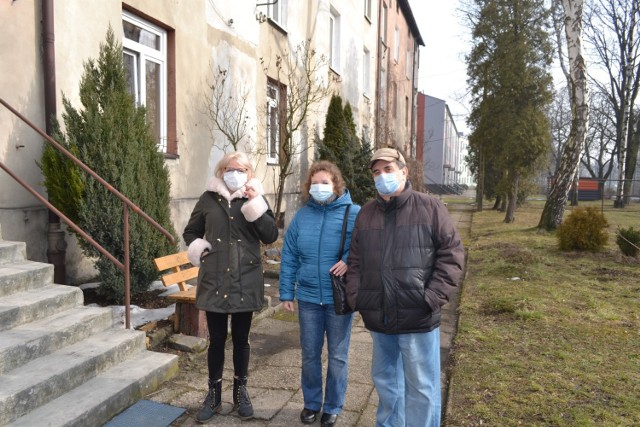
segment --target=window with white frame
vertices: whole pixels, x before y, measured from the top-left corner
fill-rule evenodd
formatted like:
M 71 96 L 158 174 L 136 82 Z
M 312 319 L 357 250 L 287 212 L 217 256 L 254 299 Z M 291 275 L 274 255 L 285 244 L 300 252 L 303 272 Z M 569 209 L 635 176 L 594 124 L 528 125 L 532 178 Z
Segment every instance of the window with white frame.
M 381 110 L 386 110 L 387 94 L 387 73 L 385 68 L 381 68 L 380 77 L 380 90 L 379 105 Z
M 364 14 L 366 18 L 370 21 L 371 21 L 372 17 L 371 12 L 372 14 L 372 0 L 364 0 Z
M 371 61 L 370 52 L 365 46 L 363 53 L 363 93 L 366 97 L 370 95 L 370 70 L 371 68 L 370 63 Z
M 129 93 L 134 95 L 136 102 L 146 107 L 146 116 L 152 132 L 158 143 L 158 147 L 161 152 L 167 153 L 167 35 L 166 31 L 128 12 L 123 12 L 122 22 L 123 26 L 123 58 Z
M 381 38 L 382 36 L 382 41 L 386 46 L 387 42 L 387 19 L 388 11 L 386 3 L 383 3 L 382 14 L 382 33 Z
M 276 23 L 282 27 L 286 27 L 287 15 L 287 0 L 278 0 L 275 4 L 271 4 L 267 5 L 267 15 L 272 21 Z
M 395 29 L 394 38 L 394 59 L 397 64 L 399 60 L 400 40 L 400 32 L 398 27 L 396 25 Z
M 267 145 L 266 149 L 267 155 L 267 163 L 274 164 L 278 164 L 278 158 L 280 142 L 281 126 L 281 105 L 280 101 L 281 97 L 281 85 L 274 81 L 268 79 L 267 86 Z
M 334 71 L 339 72 L 340 70 L 340 16 L 333 7 L 330 10 L 329 24 L 330 50 L 330 55 L 329 62 L 330 66 Z

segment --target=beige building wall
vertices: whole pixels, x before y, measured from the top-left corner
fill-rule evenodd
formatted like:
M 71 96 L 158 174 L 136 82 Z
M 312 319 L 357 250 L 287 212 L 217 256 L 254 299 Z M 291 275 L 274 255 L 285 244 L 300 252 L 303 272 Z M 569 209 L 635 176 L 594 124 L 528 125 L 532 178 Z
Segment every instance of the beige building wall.
M 299 193 L 300 183 L 304 180 L 307 167 L 313 160 L 316 149 L 314 145 L 316 135 L 322 137 L 331 93 L 337 93 L 343 98 L 343 102 L 349 102 L 353 110 L 356 127 L 359 131 L 366 130 L 371 139 L 375 123 L 374 119 L 375 63 L 377 32 L 377 10 L 373 6 L 371 19 L 366 19 L 363 2 L 343 2 L 324 0 L 313 2 L 301 2 L 289 0 L 285 3 L 287 7 L 287 18 L 285 23 L 278 23 L 268 19 L 262 24 L 258 57 L 269 59 L 264 61 L 267 67 L 263 83 L 255 86 L 264 88 L 266 94 L 266 77 L 278 80 L 278 73 L 274 58 L 294 51 L 302 43 L 309 41 L 319 57 L 324 55 L 326 62 L 317 78 L 320 85 L 329 85 L 329 94 L 325 99 L 313 105 L 305 123 L 295 137 L 297 145 L 301 146 L 301 153 L 294 162 L 292 170 L 293 174 L 286 183 L 284 208 L 286 212 L 285 223 L 290 219 L 302 202 Z M 339 28 L 336 42 L 339 65 L 333 66 L 329 63 L 331 56 L 330 20 L 333 18 Z M 364 56 L 365 46 L 369 53 L 370 62 L 368 75 L 370 84 L 368 94 L 364 95 Z M 274 181 L 278 169 L 268 165 L 266 169 L 267 181 Z M 265 131 L 265 127 L 261 125 L 260 130 Z M 286 81 L 282 81 L 286 85 L 290 84 Z
M 117 39 L 122 40 L 122 21 L 123 9 L 166 30 L 169 35 L 172 55 L 168 84 L 173 94 L 168 107 L 172 111 L 169 138 L 175 149 L 165 157 L 171 180 L 171 211 L 175 229 L 181 235 L 191 211 L 223 153 L 225 138 L 212 124 L 206 113 L 206 101 L 212 97 L 208 85 L 219 68 L 229 74 L 227 93 L 231 96 L 246 95 L 246 132 L 239 148 L 253 153 L 257 175 L 263 182 L 269 200 L 273 205 L 278 166 L 267 163 L 265 154 L 266 126 L 267 78 L 277 78 L 275 67 L 276 57 L 290 52 L 307 39 L 320 55 L 330 56 L 330 19 L 338 17 L 340 26 L 338 42 L 340 65 L 332 68 L 327 64 L 318 75 L 319 84 L 327 85 L 351 104 L 358 131 L 368 130 L 372 139 L 375 132 L 375 104 L 378 10 L 377 2 L 372 1 L 371 16 L 365 17 L 363 2 L 280 0 L 287 19 L 279 24 L 267 18 L 271 11 L 252 0 L 216 1 L 191 1 L 187 4 L 178 0 L 140 0 L 116 1 L 54 0 L 56 100 L 58 120 L 62 115 L 62 93 L 66 96 L 75 108 L 80 109 L 78 90 L 85 60 L 97 58 L 108 28 L 112 27 Z M 4 58 L 0 63 L 1 97 L 38 126 L 45 129 L 42 56 L 41 1 L 2 1 L 0 5 L 0 50 Z M 26 241 L 30 259 L 46 262 L 48 213 L 39 201 L 7 176 L 0 179 L 0 222 L 4 239 Z M 42 150 L 42 138 L 0 105 L 0 160 L 45 196 L 41 173 L 36 164 Z M 287 181 L 283 209 L 289 218 L 300 205 L 299 186 L 315 153 L 315 134 L 322 136 L 330 95 L 312 107 L 304 124 L 293 138 L 306 148 L 294 161 L 293 174 Z M 69 284 L 84 281 L 95 275 L 90 262 L 83 257 L 70 236 L 66 264 Z M 370 90 L 365 92 L 365 49 L 371 58 L 369 69 Z
M 2 57 L 0 64 L 0 97 L 37 125 L 43 126 L 42 91 L 43 83 L 41 61 L 41 36 L 40 27 L 35 25 L 40 21 L 40 12 L 36 2 L 18 2 L 2 1 L 0 5 L 0 50 Z M 47 212 L 35 198 L 3 171 L 0 171 L 0 221 L 3 239 L 28 241 L 27 254 L 31 259 L 46 260 L 47 241 L 40 238 L 46 231 Z M 39 156 L 41 148 L 41 138 L 12 114 L 4 106 L 0 106 L 0 161 L 29 184 L 37 189 L 40 194 L 45 194 L 40 184 L 41 177 L 33 160 Z
M 415 79 L 417 75 L 418 46 L 423 43 L 414 18 L 407 0 L 380 0 L 381 32 L 381 38 L 378 71 L 379 84 L 378 88 L 379 110 L 377 128 L 378 133 L 377 146 L 390 145 L 400 148 L 408 155 L 415 157 L 415 119 L 417 104 L 417 83 Z

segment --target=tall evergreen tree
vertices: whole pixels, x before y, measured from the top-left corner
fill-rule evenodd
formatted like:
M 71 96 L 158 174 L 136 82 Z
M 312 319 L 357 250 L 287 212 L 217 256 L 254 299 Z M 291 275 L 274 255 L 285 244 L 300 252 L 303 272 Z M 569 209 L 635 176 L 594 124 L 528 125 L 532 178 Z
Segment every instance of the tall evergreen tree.
M 342 103 L 342 98 L 338 95 L 333 94 L 330 100 L 325 120 L 324 133 L 324 137 L 318 147 L 319 158 L 323 160 L 328 160 L 338 165 L 338 160 L 341 156 L 342 152 L 346 145 L 345 136 L 345 121 Z
M 358 138 L 352 109 L 348 102 L 343 109 L 341 96 L 333 95 L 329 105 L 325 121 L 324 138 L 318 145 L 319 159 L 332 161 L 339 167 L 352 198 L 355 203 L 362 205 L 373 196 L 371 178 L 368 167 L 371 151 L 368 145 Z
M 132 96 L 128 93 L 122 58 L 122 48 L 116 41 L 111 27 L 107 33 L 106 42 L 101 45 L 98 59 L 86 61 L 80 85 L 80 99 L 83 109 L 76 110 L 67 98 L 63 97 L 64 111 L 63 115 L 66 131 L 62 138 L 78 152 L 78 157 L 100 176 L 123 194 L 166 229 L 175 234 L 171 224 L 169 206 L 169 178 L 163 157 L 157 150 L 157 144 L 146 121 L 145 109 L 137 106 Z M 124 253 L 123 218 L 123 203 L 93 178 L 81 172 L 82 196 L 77 202 L 79 226 L 118 259 L 123 260 Z M 131 213 L 130 219 L 131 294 L 145 291 L 158 275 L 152 259 L 177 250 L 163 236 L 138 215 Z M 101 285 L 99 292 L 120 303 L 124 296 L 124 275 L 120 270 L 89 245 L 81 242 L 84 252 L 90 256 L 97 256 L 95 264 L 100 274 Z
M 505 222 L 513 222 L 519 192 L 518 185 L 522 179 L 527 179 L 534 171 L 534 167 L 549 148 L 549 123 L 545 112 L 551 100 L 551 87 L 552 79 L 548 69 L 552 61 L 552 48 L 548 31 L 548 12 L 545 8 L 543 0 L 521 0 L 499 1 L 475 0 L 477 11 L 471 15 L 473 20 L 473 48 L 467 60 L 469 80 L 472 91 L 472 112 L 469 122 L 473 129 L 470 139 L 474 143 L 473 150 L 477 150 L 476 159 L 484 158 L 485 168 L 487 162 L 494 162 L 492 166 L 502 170 L 506 181 L 507 204 Z
M 350 189 L 353 201 L 359 205 L 363 205 L 368 201 L 375 197 L 376 192 L 371 173 L 369 167 L 369 163 L 373 153 L 372 148 L 363 135 L 358 142 L 358 149 L 353 166 L 354 169 L 352 181 L 352 185 Z

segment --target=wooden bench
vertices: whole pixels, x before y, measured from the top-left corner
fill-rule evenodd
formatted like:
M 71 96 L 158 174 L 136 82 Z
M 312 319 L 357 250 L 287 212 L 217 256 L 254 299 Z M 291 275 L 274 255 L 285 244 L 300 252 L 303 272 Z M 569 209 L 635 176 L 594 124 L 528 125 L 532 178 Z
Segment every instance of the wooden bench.
M 196 286 L 189 287 L 187 282 L 191 281 L 195 282 L 198 276 L 199 268 L 192 266 L 188 259 L 186 251 L 157 258 L 154 261 L 159 272 L 170 271 L 160 277 L 165 287 L 178 284 L 180 291 L 167 296 L 167 298 L 176 302 L 174 325 L 174 331 L 178 333 L 205 338 L 208 338 L 208 331 L 205 312 L 197 309 L 195 305 Z

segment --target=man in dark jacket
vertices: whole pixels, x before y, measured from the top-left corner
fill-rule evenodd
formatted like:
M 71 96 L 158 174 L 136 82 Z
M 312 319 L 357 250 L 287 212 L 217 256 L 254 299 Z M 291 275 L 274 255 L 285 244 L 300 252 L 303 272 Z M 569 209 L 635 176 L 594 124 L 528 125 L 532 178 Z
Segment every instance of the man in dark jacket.
M 407 179 L 408 171 L 403 155 L 395 148 L 381 148 L 375 152 L 369 165 L 379 197 L 362 206 L 353 231 L 348 261 L 347 292 L 350 305 L 359 311 L 373 338 L 372 375 L 379 398 L 376 426 L 440 426 L 441 407 L 440 384 L 440 307 L 446 304 L 462 277 L 464 258 L 463 245 L 444 205 L 438 199 L 413 190 Z

